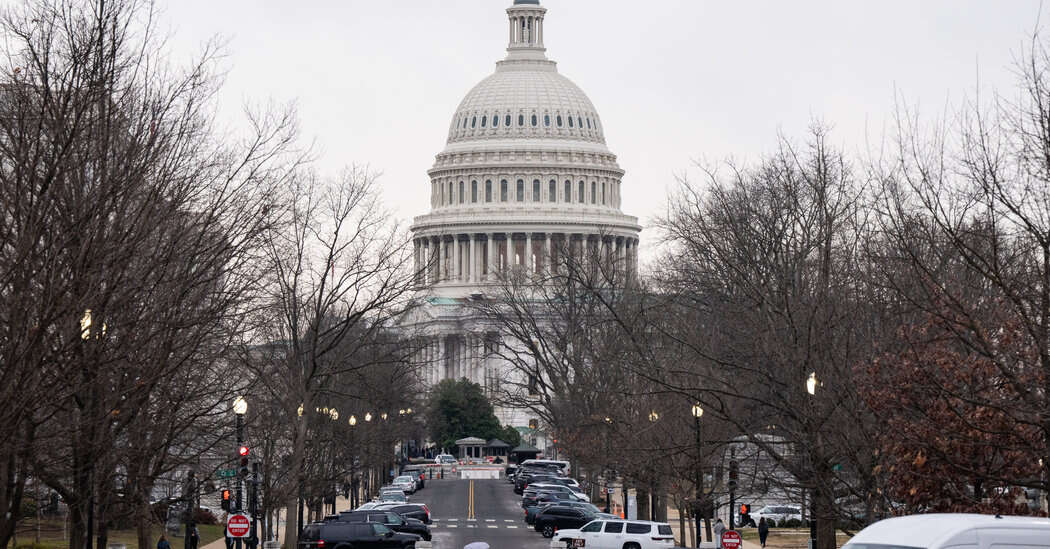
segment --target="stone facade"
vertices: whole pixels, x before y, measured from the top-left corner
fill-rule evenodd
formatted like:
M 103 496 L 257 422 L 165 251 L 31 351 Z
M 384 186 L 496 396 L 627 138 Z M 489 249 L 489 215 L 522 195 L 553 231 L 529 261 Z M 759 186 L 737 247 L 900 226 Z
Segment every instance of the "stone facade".
M 491 355 L 492 346 L 500 344 L 501 335 L 473 316 L 464 301 L 485 293 L 501 269 L 516 268 L 538 273 L 551 267 L 552 249 L 568 249 L 569 253 L 614 258 L 630 273 L 636 271 L 639 226 L 636 218 L 622 213 L 621 186 L 624 173 L 604 141 L 604 128 L 596 110 L 584 92 L 557 71 L 556 62 L 547 59 L 543 42 L 546 11 L 538 2 L 518 1 L 508 9 L 509 41 L 506 58 L 498 62 L 495 72 L 471 89 L 454 113 L 445 147 L 430 170 L 431 213 L 416 217 L 411 228 L 420 298 L 425 304 L 408 321 L 428 341 L 420 358 L 425 361 L 424 382 L 431 385 L 443 379 L 466 377 L 492 391 L 516 374 Z M 531 419 L 525 410 L 498 408 L 497 412 L 504 424 L 527 429 Z M 525 439 L 542 450 L 547 442 L 542 435 Z

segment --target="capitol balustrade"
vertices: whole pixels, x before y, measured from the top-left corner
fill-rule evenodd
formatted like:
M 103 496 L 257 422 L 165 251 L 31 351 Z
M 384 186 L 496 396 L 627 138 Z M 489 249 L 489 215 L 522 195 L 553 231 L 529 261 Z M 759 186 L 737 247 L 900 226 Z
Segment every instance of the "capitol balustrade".
M 572 259 L 580 264 L 599 262 L 616 269 L 616 273 L 626 278 L 633 277 L 637 270 L 637 238 L 617 235 L 576 233 L 490 232 L 486 233 L 467 233 L 420 236 L 414 239 L 414 261 L 417 285 L 424 286 L 449 283 L 456 284 L 483 284 L 498 281 L 497 273 L 510 268 L 524 268 L 527 272 L 538 275 L 557 272 L 559 264 L 565 264 L 564 259 Z

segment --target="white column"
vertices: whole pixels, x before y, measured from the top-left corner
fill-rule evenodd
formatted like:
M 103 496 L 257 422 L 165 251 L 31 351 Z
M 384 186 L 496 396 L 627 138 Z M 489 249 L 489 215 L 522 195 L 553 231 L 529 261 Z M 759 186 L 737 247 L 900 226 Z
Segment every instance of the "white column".
M 544 256 L 544 271 L 549 274 L 552 272 L 552 241 L 553 233 L 545 233 Z
M 437 282 L 441 282 L 446 279 L 445 270 L 445 245 L 443 236 L 438 236 L 438 255 L 439 261 L 438 263 Z
M 468 235 L 469 238 L 469 267 L 468 282 L 472 283 L 477 282 L 477 273 L 476 250 L 475 246 L 476 234 L 472 233 Z
M 454 281 L 459 282 L 461 274 L 461 256 L 459 244 L 459 235 L 455 234 L 453 237 L 453 241 L 452 254 L 454 258 L 451 270 L 451 277 Z
M 580 263 L 581 267 L 588 268 L 589 266 L 589 249 L 588 234 L 582 234 L 581 249 L 581 256 Z
M 532 259 L 533 254 L 532 241 L 532 232 L 526 232 L 526 239 L 525 252 L 523 256 L 524 263 L 527 271 L 530 275 L 534 273 Z
M 487 276 L 488 280 L 494 280 L 495 264 L 494 237 L 496 233 L 487 233 Z
M 626 237 L 621 237 L 617 239 L 617 274 L 625 279 L 627 270 L 625 249 L 626 245 Z
M 513 243 L 512 234 L 514 233 L 505 233 L 506 244 L 505 246 L 506 250 L 505 259 L 505 267 L 512 267 L 516 265 L 516 256 Z

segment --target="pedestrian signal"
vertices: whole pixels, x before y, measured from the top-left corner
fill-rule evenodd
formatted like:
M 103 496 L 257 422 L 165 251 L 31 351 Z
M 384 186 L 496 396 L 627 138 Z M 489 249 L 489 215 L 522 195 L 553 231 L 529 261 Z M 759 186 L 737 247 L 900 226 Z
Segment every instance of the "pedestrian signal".
M 221 508 L 226 511 L 231 511 L 231 491 L 228 489 L 224 489 L 222 492 L 222 497 Z

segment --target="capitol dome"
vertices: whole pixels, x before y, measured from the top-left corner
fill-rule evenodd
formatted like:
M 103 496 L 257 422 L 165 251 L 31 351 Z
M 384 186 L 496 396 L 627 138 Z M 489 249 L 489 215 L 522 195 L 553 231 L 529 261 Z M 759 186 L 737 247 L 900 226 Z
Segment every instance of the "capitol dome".
M 428 293 L 452 298 L 484 293 L 484 286 L 495 281 L 500 270 L 514 266 L 540 274 L 552 264 L 552 249 L 560 246 L 577 255 L 595 251 L 620 262 L 625 272 L 635 269 L 639 228 L 636 218 L 621 212 L 621 186 L 624 173 L 605 144 L 604 127 L 593 103 L 575 83 L 559 73 L 557 63 L 547 58 L 544 40 L 546 9 L 536 0 L 516 0 L 506 11 L 509 19 L 507 57 L 497 62 L 495 72 L 471 88 L 453 113 L 445 146 L 430 169 L 431 213 L 416 217 L 412 226 L 419 283 Z

